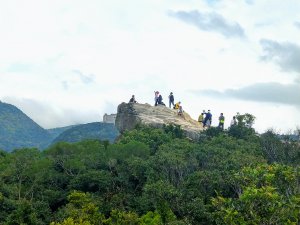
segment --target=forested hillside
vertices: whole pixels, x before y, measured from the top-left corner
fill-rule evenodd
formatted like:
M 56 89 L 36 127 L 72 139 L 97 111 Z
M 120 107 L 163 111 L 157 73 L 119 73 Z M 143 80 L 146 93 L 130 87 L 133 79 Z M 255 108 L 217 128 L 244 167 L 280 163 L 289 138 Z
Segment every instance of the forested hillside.
M 43 150 L 51 144 L 62 141 L 71 143 L 81 141 L 87 139 L 91 139 L 108 140 L 112 143 L 119 134 L 119 133 L 114 124 L 96 122 L 92 123 L 75 125 L 50 129 L 47 130 L 41 127 L 14 105 L 0 102 L 0 149 L 6 151 L 11 151 L 20 148 L 29 148 L 34 147 Z
M 91 139 L 108 140 L 111 142 L 113 142 L 119 134 L 119 133 L 116 127 L 111 123 L 105 123 L 95 122 L 93 123 L 83 124 L 74 126 L 68 129 L 67 129 L 55 138 L 52 143 L 62 142 L 71 142 L 69 143 L 78 142 L 87 139 Z
M 43 149 L 48 145 L 51 139 L 51 135 L 45 130 L 36 123 L 20 110 L 16 107 L 10 104 L 0 102 L 0 149 L 10 151 L 16 148 L 29 147 L 35 147 Z
M 69 125 L 71 126 L 61 127 L 49 129 L 47 129 L 48 133 L 51 135 L 52 140 L 53 140 L 59 136 L 61 134 L 67 130 L 75 126 L 78 126 L 76 125 Z
M 227 131 L 211 128 L 206 131 L 198 142 L 193 142 L 183 137 L 181 128 L 168 126 L 163 129 L 142 127 L 124 133 L 117 143 L 111 144 L 107 141 L 90 140 L 72 144 L 68 143 L 58 143 L 42 152 L 35 149 L 22 149 L 10 153 L 0 152 L 0 224 L 50 224 L 54 225 L 89 224 L 200 224 L 206 225 L 215 224 L 299 224 L 300 207 L 300 154 L 299 143 L 292 141 L 282 141 L 271 131 L 260 136 L 256 135 L 253 129 L 242 126 L 236 126 Z

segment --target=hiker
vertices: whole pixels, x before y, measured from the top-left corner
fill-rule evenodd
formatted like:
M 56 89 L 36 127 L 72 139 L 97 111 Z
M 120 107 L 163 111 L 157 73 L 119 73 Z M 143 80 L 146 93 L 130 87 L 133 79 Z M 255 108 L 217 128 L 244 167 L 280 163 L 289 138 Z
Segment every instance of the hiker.
M 237 125 L 237 121 L 235 116 L 233 116 L 233 117 L 230 124 L 231 128 L 233 126 L 235 126 Z
M 159 95 L 159 91 L 154 91 L 155 96 L 154 100 L 155 102 L 155 106 L 157 106 L 158 102 Z
M 218 127 L 222 129 L 223 131 L 224 128 L 224 124 L 225 118 L 222 112 L 219 117 L 219 123 Z
M 135 99 L 135 95 L 132 95 L 131 100 L 130 98 L 129 103 L 137 103 L 137 101 Z
M 160 105 L 164 105 L 165 107 L 165 103 L 164 102 L 163 104 L 162 97 L 160 94 L 158 97 L 156 106 Z
M 181 102 L 180 101 L 178 102 L 174 105 L 173 109 L 177 109 L 178 110 L 180 106 Z
M 181 105 L 179 105 L 178 111 L 178 115 L 181 116 L 183 116 L 183 109 Z
M 207 113 L 203 113 L 205 114 L 204 125 L 204 127 L 210 127 L 212 122 L 212 115 L 209 109 Z
M 174 97 L 172 91 L 169 96 L 169 108 L 171 108 L 171 104 L 174 108 Z
M 199 116 L 198 118 L 198 122 L 203 126 L 204 115 L 203 111 Z

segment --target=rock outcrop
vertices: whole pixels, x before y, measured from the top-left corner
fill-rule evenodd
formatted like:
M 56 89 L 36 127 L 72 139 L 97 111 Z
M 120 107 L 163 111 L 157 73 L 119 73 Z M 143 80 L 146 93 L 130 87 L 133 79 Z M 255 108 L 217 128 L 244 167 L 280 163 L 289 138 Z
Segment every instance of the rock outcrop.
M 175 125 L 179 125 L 184 132 L 187 137 L 194 140 L 198 140 L 200 133 L 203 129 L 202 125 L 201 125 L 195 120 L 190 117 L 190 115 L 184 112 L 182 117 L 177 114 L 177 110 L 173 109 L 163 106 L 152 106 L 148 104 L 130 103 L 121 103 L 118 107 L 116 120 L 115 124 L 117 128 L 121 133 L 127 130 L 134 129 L 137 124 L 142 124 L 151 126 L 157 128 L 162 128 L 164 124 L 167 125 L 171 124 Z

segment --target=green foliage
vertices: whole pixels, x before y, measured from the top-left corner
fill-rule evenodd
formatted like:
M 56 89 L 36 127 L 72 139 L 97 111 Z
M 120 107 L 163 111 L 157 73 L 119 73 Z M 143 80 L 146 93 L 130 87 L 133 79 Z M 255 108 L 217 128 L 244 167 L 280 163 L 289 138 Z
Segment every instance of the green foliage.
M 181 129 L 180 125 L 175 125 L 177 124 L 173 125 L 172 124 L 168 125 L 165 125 L 164 123 L 163 128 L 163 129 L 166 133 L 170 133 L 173 138 L 183 138 L 184 136 L 183 130 Z
M 51 135 L 45 130 L 33 121 L 26 115 L 20 110 L 16 107 L 12 105 L 0 102 L 0 148 L 7 151 L 11 151 L 14 149 L 25 147 L 32 148 L 30 147 L 44 148 L 48 145 L 51 139 Z
M 261 142 L 261 146 L 266 158 L 267 158 L 270 163 L 274 163 L 274 162 L 290 164 L 295 165 L 299 165 L 300 163 L 300 147 L 299 142 L 289 139 L 288 137 L 283 139 L 277 134 L 272 130 L 268 130 L 268 131 L 261 135 L 260 142 Z
M 238 124 L 230 127 L 228 130 L 228 135 L 232 136 L 239 139 L 249 139 L 253 138 L 255 134 L 255 130 L 252 127 L 253 124 L 255 120 L 255 116 L 247 113 L 245 114 L 237 114 L 236 117 L 238 121 Z
M 37 219 L 36 214 L 28 201 L 21 201 L 16 205 L 16 209 L 14 210 L 13 211 L 6 220 L 6 224 L 10 225 L 17 224 L 40 224 Z
M 163 224 L 160 214 L 156 212 L 151 212 L 150 210 L 147 214 L 142 216 L 140 220 L 140 225 L 161 225 Z
M 224 131 L 218 127 L 210 127 L 203 132 L 206 136 L 211 137 L 215 137 L 221 135 L 219 134 L 224 134 Z
M 123 134 L 121 138 L 120 143 L 124 144 L 129 142 L 133 140 L 141 142 L 147 144 L 150 148 L 152 153 L 154 154 L 158 149 L 160 145 L 171 142 L 173 139 L 172 135 L 173 134 L 164 132 L 162 129 L 157 129 L 145 126 L 142 126 L 137 129 L 129 131 L 127 131 Z
M 236 185 L 239 185 L 240 192 L 236 198 L 225 198 L 220 196 L 213 198 L 212 203 L 216 210 L 215 214 L 215 219 L 218 224 L 271 224 L 298 224 L 300 216 L 300 191 L 298 183 L 300 179 L 300 175 L 299 168 L 294 168 L 277 164 L 272 165 L 263 164 L 255 168 L 245 167 L 242 172 L 236 174 Z
M 143 127 L 127 132 L 115 143 L 96 140 L 88 140 L 76 143 L 58 143 L 41 152 L 36 149 L 20 149 L 10 153 L 0 152 L 0 224 L 48 224 L 52 221 L 52 225 L 133 224 L 198 224 L 203 225 L 220 224 L 299 224 L 299 166 L 298 143 L 281 139 L 270 133 L 259 136 L 248 127 L 238 125 L 238 135 L 214 129 L 208 129 L 202 142 L 193 142 L 180 136 L 180 129 L 172 126 L 161 129 Z M 268 164 L 274 161 L 282 164 Z M 271 157 L 267 151 L 272 152 Z
M 256 119 L 255 116 L 248 113 L 244 114 L 239 114 L 239 112 L 236 116 L 236 118 L 238 122 L 238 126 L 242 126 L 251 128 L 254 123 L 255 119 Z
M 117 129 L 114 125 L 115 124 L 105 123 L 96 122 L 92 123 L 84 124 L 73 126 L 59 134 L 52 142 L 52 144 L 59 142 L 66 142 L 73 143 L 89 139 L 104 140 L 108 140 L 109 142 L 113 142 L 119 134 L 119 133 Z

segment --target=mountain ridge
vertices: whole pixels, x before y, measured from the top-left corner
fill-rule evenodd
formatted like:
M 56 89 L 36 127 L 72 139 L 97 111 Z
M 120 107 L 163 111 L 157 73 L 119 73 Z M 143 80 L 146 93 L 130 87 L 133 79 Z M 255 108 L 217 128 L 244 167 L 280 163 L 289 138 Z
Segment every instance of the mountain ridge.
M 0 150 L 8 151 L 9 152 L 21 148 L 37 148 L 41 150 L 45 149 L 53 143 L 60 141 L 69 142 L 74 142 L 81 141 L 85 139 L 89 139 L 108 140 L 112 143 L 119 134 L 113 123 L 111 124 L 98 122 L 83 124 L 72 125 L 68 126 L 49 129 L 45 129 L 39 125 L 17 107 L 11 104 L 5 103 L 0 101 Z
M 7 103 L 0 102 L 0 148 L 5 150 L 10 151 L 17 148 L 30 147 L 42 148 L 47 147 L 48 141 L 51 136 L 48 132 L 29 117 L 19 109 L 15 106 Z

